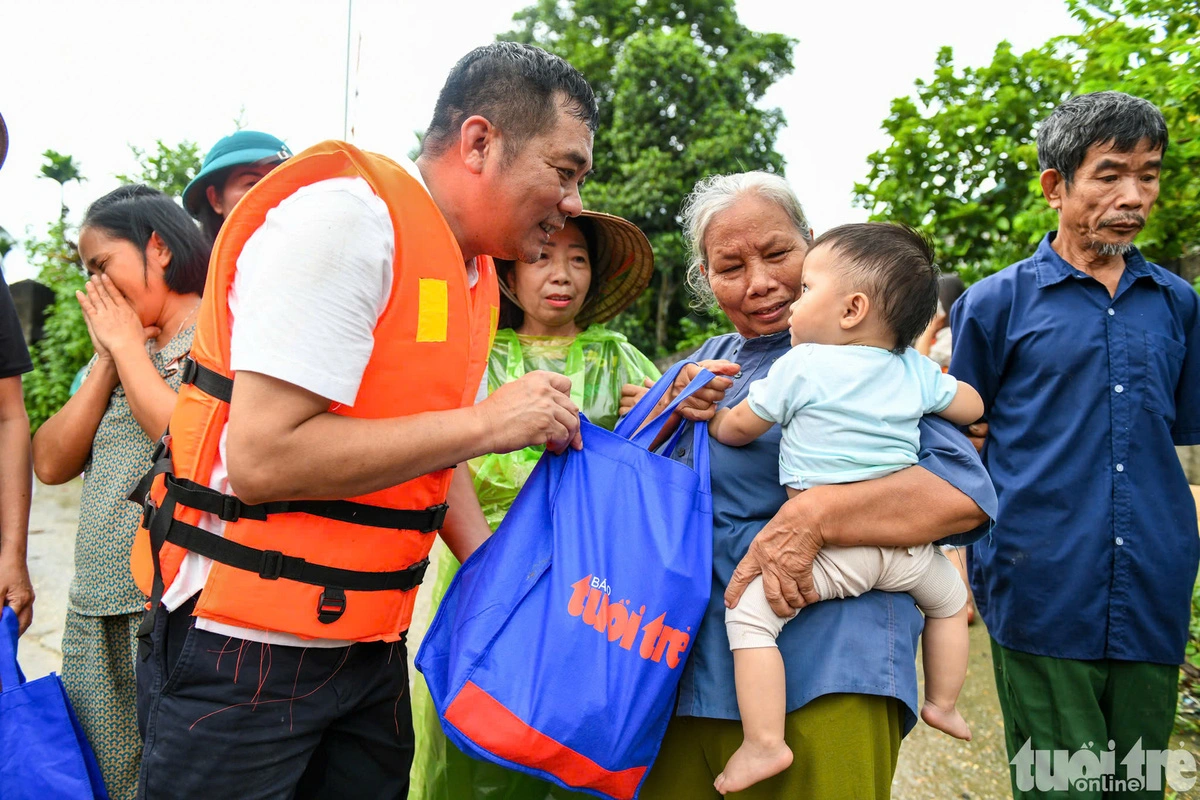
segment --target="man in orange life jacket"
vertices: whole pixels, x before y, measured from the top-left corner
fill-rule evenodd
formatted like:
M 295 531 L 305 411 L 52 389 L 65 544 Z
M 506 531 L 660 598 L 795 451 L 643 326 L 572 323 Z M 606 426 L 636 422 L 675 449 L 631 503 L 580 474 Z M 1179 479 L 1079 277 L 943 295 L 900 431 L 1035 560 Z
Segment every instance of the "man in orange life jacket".
M 443 88 L 416 164 L 365 153 L 341 142 L 327 142 L 296 155 L 254 187 L 236 206 L 217 241 L 184 386 L 145 491 L 146 515 L 131 558 L 134 574 L 151 599 L 137 657 L 139 719 L 145 743 L 139 793 L 148 797 L 405 797 L 413 746 L 404 636 L 435 531 L 462 561 L 488 536 L 463 460 L 546 442 L 555 451 L 582 444 L 568 378 L 533 372 L 474 404 L 496 323 L 498 296 L 492 256 L 535 262 L 548 238 L 582 210 L 579 190 L 589 170 L 598 107 L 587 81 L 565 61 L 534 47 L 500 42 L 471 52 L 456 65 Z

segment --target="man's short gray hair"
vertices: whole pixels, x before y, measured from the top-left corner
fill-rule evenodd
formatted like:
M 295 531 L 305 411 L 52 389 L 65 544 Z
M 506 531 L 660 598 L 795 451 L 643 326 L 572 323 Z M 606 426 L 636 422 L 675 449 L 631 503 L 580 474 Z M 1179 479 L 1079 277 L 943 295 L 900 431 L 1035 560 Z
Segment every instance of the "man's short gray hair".
M 712 176 L 699 181 L 683 204 L 682 215 L 685 237 L 690 259 L 686 275 L 686 281 L 694 297 L 693 308 L 699 311 L 709 310 L 718 305 L 705 271 L 709 263 L 705 240 L 710 223 L 717 214 L 728 209 L 744 196 L 753 194 L 772 202 L 784 210 L 805 242 L 811 244 L 812 232 L 800 202 L 785 179 L 778 175 L 760 171 Z
M 1167 150 L 1169 138 L 1164 118 L 1158 108 L 1146 100 L 1116 91 L 1104 91 L 1076 96 L 1059 105 L 1039 126 L 1036 135 L 1040 170 L 1054 169 L 1062 176 L 1067 186 L 1071 187 L 1077 169 L 1081 166 L 1090 146 L 1110 144 L 1118 152 L 1130 152 L 1146 140 L 1152 149 Z

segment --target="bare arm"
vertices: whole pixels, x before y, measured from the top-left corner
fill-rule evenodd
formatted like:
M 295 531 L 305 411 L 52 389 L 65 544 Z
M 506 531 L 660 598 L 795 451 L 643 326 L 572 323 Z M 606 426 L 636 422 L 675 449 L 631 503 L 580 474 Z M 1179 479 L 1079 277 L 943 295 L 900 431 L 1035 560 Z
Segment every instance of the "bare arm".
M 469 469 L 466 463 L 460 463 L 452 479 L 447 499 L 449 507 L 441 536 L 447 546 L 461 564 L 492 534 L 479 504 L 474 489 Z
M 113 354 L 119 376 L 133 415 L 142 429 L 152 441 L 158 440 L 167 429 L 177 398 L 176 392 L 165 381 L 147 353 L 144 344 L 127 350 L 116 350 Z
M 90 454 L 95 433 L 108 406 L 112 393 L 119 381 L 116 367 L 110 356 L 104 353 L 94 364 L 79 389 L 58 412 L 41 425 L 33 438 L 33 460 L 35 473 L 41 482 L 51 485 L 62 484 L 76 477 L 82 472 Z
M 24 406 L 20 376 L 0 379 L 0 605 L 9 604 L 17 615 L 21 634 L 31 624 L 34 596 L 27 566 L 27 542 L 31 489 L 29 423 Z
M 733 575 L 725 595 L 726 605 L 732 607 L 752 579 L 761 573 L 768 601 L 780 617 L 819 599 L 810 575 L 815 554 L 825 545 L 903 547 L 926 544 L 956 533 L 972 530 L 985 522 L 988 516 L 969 496 L 920 466 L 908 468 L 879 479 L 847 484 L 814 487 L 789 500 L 758 534 Z
M 758 416 L 751 408 L 747 400 L 744 400 L 731 409 L 719 409 L 709 423 L 709 433 L 724 445 L 738 447 L 744 446 L 754 441 L 773 427 L 774 423 Z
M 384 419 L 358 419 L 328 413 L 329 400 L 292 384 L 254 372 L 239 372 L 235 380 L 230 410 L 227 445 L 229 480 L 236 494 L 248 504 L 291 499 L 342 499 L 381 490 L 486 453 L 506 452 L 527 446 L 544 444 L 559 453 L 567 446 L 580 447 L 578 411 L 569 399 L 570 381 L 565 376 L 535 371 L 501 387 L 477 406 Z
M 969 425 L 977 421 L 983 416 L 984 410 L 983 400 L 978 391 L 968 384 L 958 380 L 958 386 L 956 394 L 948 407 L 937 414 L 959 426 Z

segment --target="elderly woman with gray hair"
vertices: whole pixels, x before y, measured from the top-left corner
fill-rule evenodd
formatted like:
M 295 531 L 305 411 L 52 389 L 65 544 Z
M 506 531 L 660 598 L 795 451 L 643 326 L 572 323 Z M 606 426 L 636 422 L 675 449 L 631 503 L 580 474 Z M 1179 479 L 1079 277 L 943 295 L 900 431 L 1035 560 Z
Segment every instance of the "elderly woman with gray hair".
M 888 798 L 902 737 L 916 722 L 917 696 L 915 654 L 923 619 L 909 595 L 872 591 L 857 598 L 819 602 L 810 574 L 814 555 L 824 545 L 914 546 L 975 529 L 995 514 L 996 496 L 971 444 L 950 424 L 933 417 L 921 421 L 920 464 L 874 481 L 811 488 L 789 501 L 778 481 L 779 426 L 746 447 L 734 448 L 711 441 L 714 555 L 712 597 L 680 685 L 676 713 L 641 796 L 646 799 L 717 796 L 712 781 L 743 740 L 735 694 L 733 661 L 724 624 L 726 602 L 735 603 L 751 580 L 761 572 L 769 601 L 779 615 L 813 604 L 785 627 L 778 640 L 787 673 L 786 741 L 796 755 L 792 767 L 737 794 L 744 798 Z M 686 231 L 694 256 L 689 280 L 702 303 L 725 313 L 737 332 L 710 339 L 694 357 L 720 376 L 680 412 L 682 420 L 704 420 L 745 398 L 748 390 L 790 346 L 789 308 L 802 291 L 803 262 L 813 237 L 799 202 L 782 177 L 753 172 L 711 178 L 699 183 L 683 209 Z M 668 394 L 675 394 L 697 371 L 689 366 Z M 686 446 L 670 455 L 686 460 Z

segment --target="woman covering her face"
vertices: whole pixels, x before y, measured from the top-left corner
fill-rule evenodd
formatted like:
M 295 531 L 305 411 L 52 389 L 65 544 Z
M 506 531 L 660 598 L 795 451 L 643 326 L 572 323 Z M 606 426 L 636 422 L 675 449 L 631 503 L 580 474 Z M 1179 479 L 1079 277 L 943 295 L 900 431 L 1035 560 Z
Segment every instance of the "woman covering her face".
M 490 356 L 481 398 L 532 370 L 552 371 L 572 378 L 572 399 L 591 423 L 612 430 L 622 412 L 622 395 L 661 375 L 651 361 L 619 334 L 603 326 L 636 299 L 645 288 L 653 272 L 653 254 L 644 234 L 633 224 L 621 218 L 586 211 L 550 237 L 536 263 L 498 262 L 502 293 L 499 328 Z M 537 800 L 575 795 L 527 775 L 466 757 L 445 738 L 427 690 L 419 681 L 414 706 L 417 748 L 409 797 L 444 800 L 504 797 Z M 497 528 L 544 450 L 539 446 L 505 454 L 486 455 L 469 462 L 478 499 L 492 531 Z M 441 553 L 432 597 L 435 611 L 458 567 L 449 552 Z
M 147 468 L 156 441 L 167 428 L 181 380 L 181 363 L 190 350 L 207 269 L 211 245 L 189 217 L 171 198 L 144 185 L 124 186 L 95 201 L 87 211 L 79 235 L 79 253 L 90 280 L 77 296 L 95 351 L 80 386 L 64 407 L 40 427 L 33 439 L 34 469 L 40 481 L 61 485 L 84 472 L 73 576 L 63 640 L 63 683 L 96 755 L 111 798 L 134 797 L 142 748 L 135 713 L 135 636 L 146 603 L 130 572 L 129 555 L 142 510 L 126 498 Z

